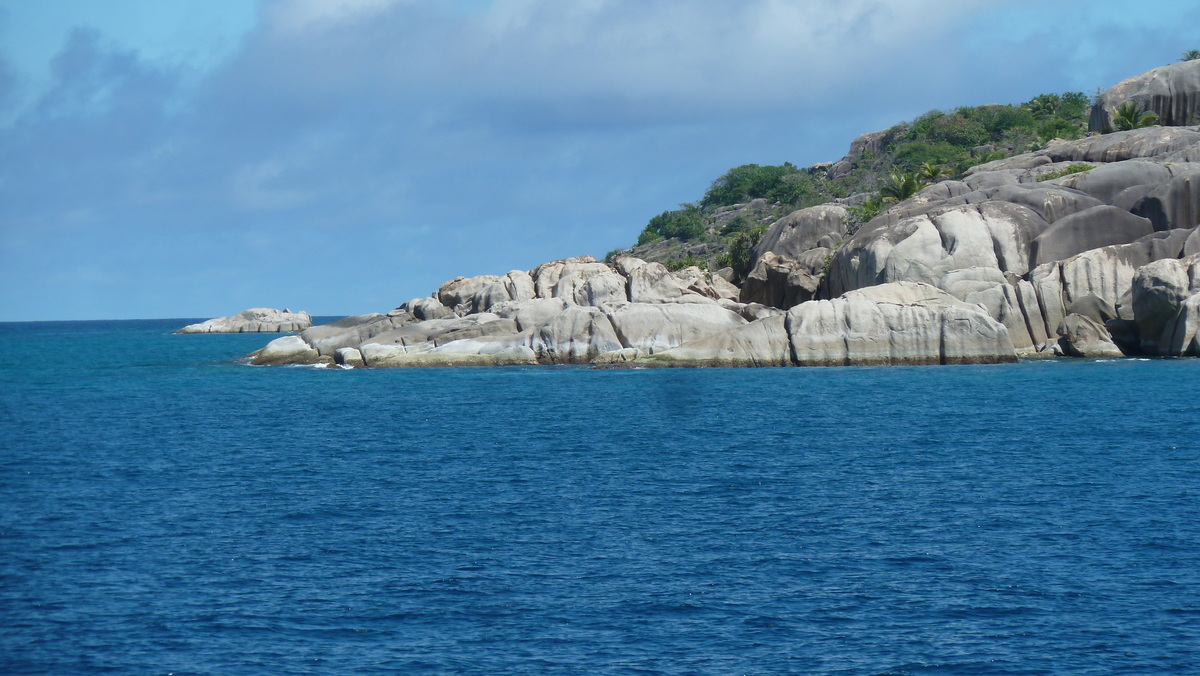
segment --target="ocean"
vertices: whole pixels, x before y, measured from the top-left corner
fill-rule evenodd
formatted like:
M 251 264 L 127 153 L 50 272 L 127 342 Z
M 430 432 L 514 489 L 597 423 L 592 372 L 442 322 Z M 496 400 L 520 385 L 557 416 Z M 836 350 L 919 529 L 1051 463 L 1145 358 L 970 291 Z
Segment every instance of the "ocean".
M 0 672 L 158 674 L 1200 674 L 1200 360 L 1040 361 L 1009 365 L 882 368 L 600 370 L 576 367 L 360 370 L 250 367 L 235 359 L 270 341 L 270 335 L 169 335 L 191 320 L 0 323 L 0 574 Z

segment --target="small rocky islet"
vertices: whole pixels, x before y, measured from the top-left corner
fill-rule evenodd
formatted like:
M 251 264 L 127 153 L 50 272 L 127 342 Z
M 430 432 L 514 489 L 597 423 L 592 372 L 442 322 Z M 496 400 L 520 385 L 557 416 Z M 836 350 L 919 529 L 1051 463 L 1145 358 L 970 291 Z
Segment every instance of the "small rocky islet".
M 356 367 L 572 364 L 619 366 L 805 366 L 1000 363 L 1031 357 L 1200 356 L 1200 126 L 1186 126 L 1200 121 L 1200 64 L 1200 60 L 1165 66 L 1122 82 L 1098 98 L 1092 110 L 1092 127 L 1105 125 L 1113 108 L 1128 101 L 1158 114 L 1161 125 L 1053 141 L 1038 150 L 970 167 L 958 179 L 936 181 L 854 229 L 853 197 L 795 211 L 775 221 L 755 246 L 744 279 L 728 268 L 713 272 L 694 267 L 678 270 L 623 254 L 603 263 L 588 255 L 545 263 L 532 270 L 452 279 L 428 297 L 409 300 L 390 312 L 350 317 L 274 340 L 250 357 L 255 365 L 335 364 Z M 863 135 L 840 162 L 811 168 L 832 173 L 869 147 L 873 135 Z

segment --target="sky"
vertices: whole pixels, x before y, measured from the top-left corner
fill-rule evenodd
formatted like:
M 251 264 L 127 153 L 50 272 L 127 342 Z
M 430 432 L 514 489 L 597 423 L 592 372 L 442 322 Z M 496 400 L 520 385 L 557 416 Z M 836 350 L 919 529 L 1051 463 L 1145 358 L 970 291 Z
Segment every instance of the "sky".
M 1043 92 L 1098 91 L 1200 47 L 1200 6 L 1192 0 L 1145 0 L 1137 5 L 1094 0 L 87 0 L 0 0 L 0 321 L 216 317 L 253 307 L 285 307 L 324 316 L 385 312 L 456 277 L 527 270 L 545 261 L 629 247 L 652 215 L 701 198 L 713 179 L 741 163 L 813 165 L 842 157 L 854 137 L 936 110 L 989 103 L 1019 103 Z

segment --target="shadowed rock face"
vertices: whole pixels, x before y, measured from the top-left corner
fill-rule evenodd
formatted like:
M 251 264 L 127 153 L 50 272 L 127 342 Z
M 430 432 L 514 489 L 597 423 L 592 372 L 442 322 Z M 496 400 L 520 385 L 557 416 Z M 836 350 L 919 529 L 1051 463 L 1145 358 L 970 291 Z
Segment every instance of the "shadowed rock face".
M 185 326 L 174 333 L 182 334 L 205 333 L 287 333 L 303 331 L 312 325 L 311 316 L 306 312 L 293 312 L 267 308 L 252 308 L 230 316 L 211 319 L 201 323 Z
M 1158 124 L 1166 126 L 1200 125 L 1200 59 L 1160 67 L 1120 82 L 1102 94 L 1092 108 L 1089 121 L 1089 131 L 1102 132 L 1110 123 L 1110 113 L 1123 102 L 1132 101 L 1158 115 Z
M 1164 259 L 1156 261 L 1139 269 L 1132 283 L 1132 304 L 1142 348 L 1146 353 L 1170 356 L 1200 356 L 1200 253 L 1181 259 Z

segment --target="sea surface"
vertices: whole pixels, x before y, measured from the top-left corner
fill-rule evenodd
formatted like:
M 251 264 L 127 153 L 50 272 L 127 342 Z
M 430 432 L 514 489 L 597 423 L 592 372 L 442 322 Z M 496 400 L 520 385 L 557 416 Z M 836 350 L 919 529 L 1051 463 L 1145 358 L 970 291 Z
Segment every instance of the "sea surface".
M 1200 360 L 1046 361 L 994 366 L 806 369 L 597 370 L 575 367 L 379 370 L 250 367 L 235 359 L 267 343 L 269 335 L 169 335 L 192 319 L 0 324 L 0 672 L 58 674 L 1200 674 Z

